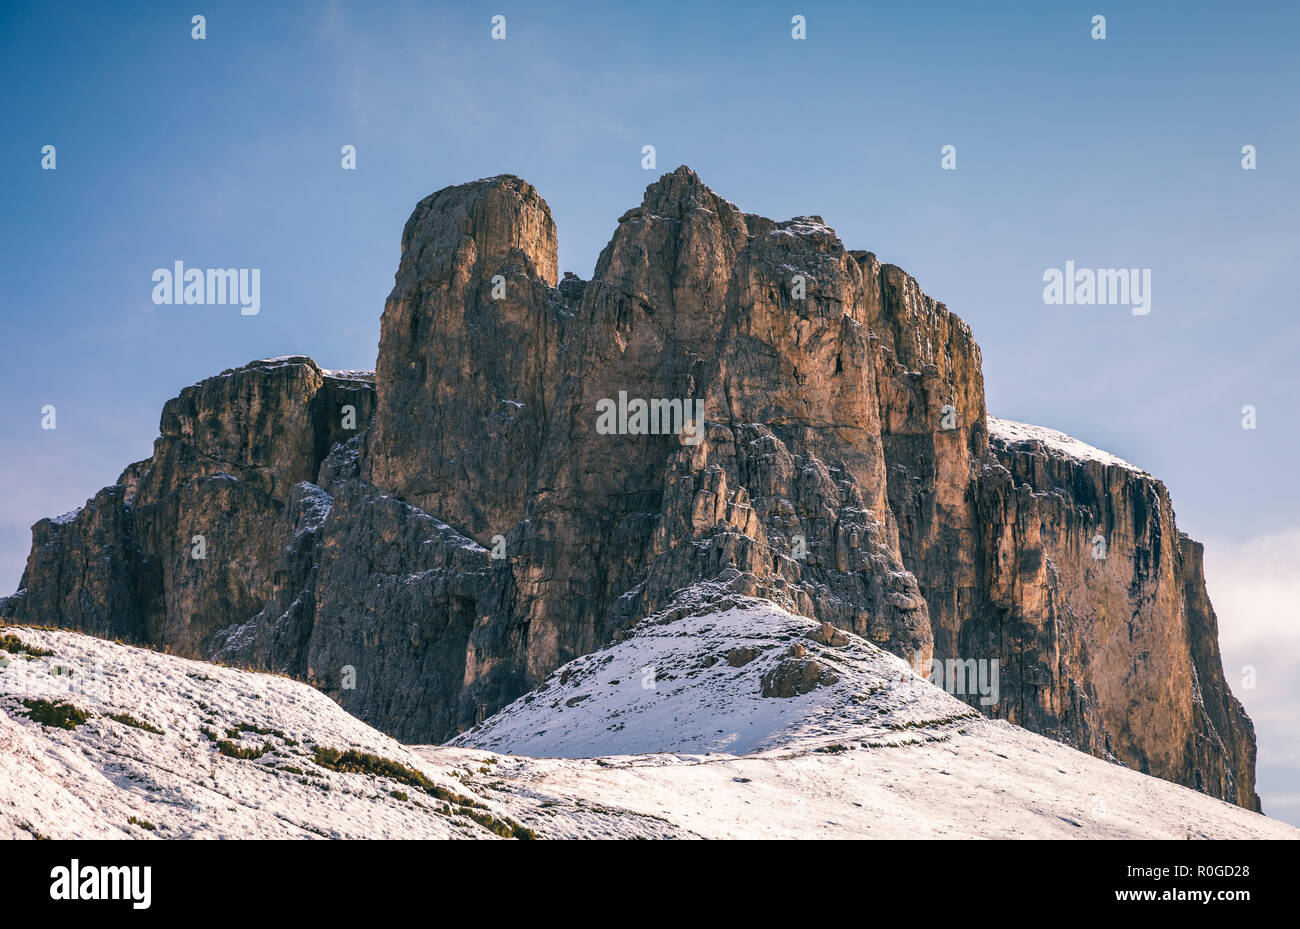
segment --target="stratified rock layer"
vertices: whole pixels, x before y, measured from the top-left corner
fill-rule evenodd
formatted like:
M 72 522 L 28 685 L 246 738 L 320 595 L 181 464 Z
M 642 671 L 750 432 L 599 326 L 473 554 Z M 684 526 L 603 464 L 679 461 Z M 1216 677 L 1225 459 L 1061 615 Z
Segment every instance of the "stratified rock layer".
M 401 263 L 384 311 L 376 376 L 328 373 L 303 357 L 253 363 L 188 388 L 165 408 L 155 452 L 72 516 L 38 522 L 21 590 L 0 605 L 9 621 L 63 625 L 229 662 L 275 668 L 316 683 L 354 714 L 403 739 L 438 742 L 477 723 L 544 680 L 558 666 L 618 638 L 640 617 L 673 609 L 687 588 L 756 596 L 871 640 L 911 661 L 998 665 L 998 700 L 973 706 L 1099 755 L 1255 809 L 1253 729 L 1225 683 L 1197 545 L 1178 534 L 1165 487 L 1127 463 L 998 425 L 986 415 L 979 350 L 968 327 L 899 269 L 845 248 L 818 216 L 778 222 L 743 213 L 682 167 L 649 186 L 641 206 L 624 214 L 589 283 L 556 273 L 556 231 L 546 204 L 529 184 L 508 175 L 448 188 L 420 201 L 403 231 Z M 621 400 L 702 403 L 704 427 L 606 430 L 597 411 Z M 831 679 L 832 669 L 797 669 L 774 693 Z

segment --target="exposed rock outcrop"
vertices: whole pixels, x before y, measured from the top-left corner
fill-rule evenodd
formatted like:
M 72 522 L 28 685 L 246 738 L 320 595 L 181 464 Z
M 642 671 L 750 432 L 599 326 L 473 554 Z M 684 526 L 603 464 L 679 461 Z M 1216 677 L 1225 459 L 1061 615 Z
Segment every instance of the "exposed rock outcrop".
M 324 372 L 306 357 L 287 357 L 229 370 L 186 389 L 165 405 L 152 458 L 127 467 L 115 485 L 104 489 L 78 511 L 33 526 L 33 546 L 19 591 L 0 606 L 3 616 L 33 623 L 52 623 L 107 636 L 164 646 L 184 655 L 207 655 L 215 633 L 260 611 L 276 590 L 279 555 L 293 536 L 293 513 L 299 482 L 313 480 L 328 449 L 366 425 L 373 415 L 374 393 L 372 375 Z
M 624 214 L 589 283 L 557 272 L 555 228 L 547 206 L 530 184 L 506 175 L 444 189 L 420 202 L 403 230 L 401 263 L 384 311 L 376 377 L 330 373 L 303 357 L 253 363 L 188 388 L 165 408 L 155 452 L 73 515 L 37 523 L 21 591 L 0 604 L 10 622 L 52 623 L 216 659 L 282 670 L 318 684 L 354 714 L 405 740 L 440 741 L 482 721 L 570 660 L 618 639 L 639 618 L 673 609 L 681 591 L 700 584 L 770 601 L 823 624 L 813 640 L 830 646 L 845 629 L 915 662 L 997 662 L 999 695 L 979 708 L 1090 752 L 1254 808 L 1254 732 L 1224 680 L 1197 545 L 1178 535 L 1165 487 L 1133 466 L 1047 432 L 987 417 L 979 351 L 969 327 L 897 268 L 845 247 L 818 216 L 779 222 L 743 213 L 682 167 L 649 186 L 641 206 Z M 835 673 L 792 656 L 772 695 L 820 686 Z M 733 668 L 754 657 L 726 655 Z
M 995 456 L 1002 467 L 985 470 L 977 479 L 986 595 L 984 611 L 963 623 L 957 649 L 967 655 L 996 650 L 1021 656 L 1003 680 L 998 715 L 1096 754 L 1111 754 L 1135 769 L 1171 779 L 1255 809 L 1253 727 L 1226 684 L 1217 645 L 1217 623 L 1204 588 L 1199 546 L 1178 532 L 1165 485 L 1131 465 L 1077 443 L 1035 438 L 1023 438 L 1012 425 L 991 419 Z

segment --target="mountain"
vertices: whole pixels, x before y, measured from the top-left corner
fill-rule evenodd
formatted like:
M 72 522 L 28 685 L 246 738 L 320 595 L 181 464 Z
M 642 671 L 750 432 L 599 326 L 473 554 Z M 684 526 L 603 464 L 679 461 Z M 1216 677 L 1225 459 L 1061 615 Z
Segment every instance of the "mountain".
M 764 601 L 732 597 L 676 617 L 661 615 L 640 624 L 626 640 L 560 668 L 542 687 L 460 741 L 511 742 L 511 731 L 529 740 L 533 723 L 588 736 L 590 745 L 624 722 L 625 747 L 673 740 L 674 751 L 595 757 L 536 759 L 455 746 L 405 746 L 349 716 L 318 690 L 285 677 L 221 667 L 62 630 L 6 629 L 0 637 L 0 838 L 618 838 L 1035 837 L 1298 838 L 1300 830 L 1185 788 L 1099 760 L 1001 721 L 988 720 L 915 674 L 906 663 L 849 633 L 831 631 Z M 773 673 L 795 660 L 819 662 L 839 679 L 799 673 L 783 681 L 823 681 L 800 695 L 773 695 Z M 660 670 L 654 691 L 642 687 L 642 662 Z M 760 653 L 737 667 L 737 650 Z
M 73 514 L 37 523 L 20 590 L 0 604 L 6 622 L 77 629 L 231 664 L 275 670 L 316 685 L 361 719 L 406 742 L 440 742 L 482 723 L 572 661 L 622 639 L 645 617 L 674 610 L 716 587 L 860 637 L 924 669 L 943 667 L 943 684 L 979 710 L 1095 755 L 1255 810 L 1253 727 L 1223 678 L 1215 615 L 1205 592 L 1200 546 L 1178 532 L 1166 487 L 1140 469 L 1061 434 L 987 416 L 979 351 L 969 327 L 901 270 L 844 245 L 817 215 L 780 222 L 741 212 L 683 166 L 648 186 L 641 206 L 624 213 L 589 282 L 558 273 L 555 223 L 534 187 L 509 175 L 447 188 L 420 201 L 403 230 L 400 266 L 384 309 L 376 372 L 328 372 L 302 356 L 259 361 L 195 384 L 166 405 L 154 452 Z M 998 688 L 994 702 L 968 685 L 982 674 Z

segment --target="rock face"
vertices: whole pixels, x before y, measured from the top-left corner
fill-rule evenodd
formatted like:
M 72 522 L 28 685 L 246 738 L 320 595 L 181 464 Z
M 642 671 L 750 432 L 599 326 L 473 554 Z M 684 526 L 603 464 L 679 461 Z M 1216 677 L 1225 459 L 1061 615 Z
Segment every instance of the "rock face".
M 818 216 L 779 222 L 743 213 L 682 167 L 649 186 L 641 206 L 623 215 L 589 282 L 557 274 L 555 224 L 533 187 L 509 175 L 444 189 L 420 202 L 403 231 L 401 263 L 384 311 L 376 376 L 325 372 L 305 357 L 254 363 L 188 388 L 165 408 L 153 458 L 133 466 L 74 515 L 38 523 L 21 590 L 0 605 L 8 621 L 58 624 L 219 660 L 281 670 L 317 684 L 357 716 L 407 741 L 440 741 L 484 720 L 568 661 L 618 639 L 641 617 L 666 611 L 700 584 L 766 600 L 823 624 L 815 642 L 852 632 L 922 666 L 995 669 L 998 694 L 966 697 L 982 710 L 1096 754 L 1255 809 L 1253 729 L 1224 681 L 1197 545 L 1178 534 L 1165 487 L 1134 467 L 1058 434 L 994 420 L 985 413 L 980 354 L 969 327 L 897 268 L 845 247 Z M 798 693 L 835 675 L 791 657 L 772 694 Z
M 292 513 L 302 482 L 313 480 L 329 448 L 367 425 L 375 407 L 372 375 L 324 372 L 306 357 L 292 357 L 252 363 L 197 383 L 166 404 L 152 458 L 127 467 L 115 485 L 104 489 L 73 514 L 38 522 L 33 528 L 33 546 L 19 593 L 0 606 L 3 616 L 79 629 L 100 635 L 165 646 L 183 655 L 208 654 L 215 633 L 260 610 L 276 588 L 279 555 L 293 535 Z
M 983 536 L 984 611 L 961 625 L 957 647 L 964 655 L 1000 650 L 1021 656 L 1002 683 L 1004 717 L 1098 755 L 1111 754 L 1140 771 L 1157 774 L 1255 809 L 1253 727 L 1225 683 L 1217 643 L 1217 623 L 1205 592 L 1199 546 L 1177 531 L 1168 492 L 1159 481 L 1131 466 L 1073 453 L 1069 445 L 1023 437 L 1007 424 L 993 420 L 993 445 L 1001 468 L 981 473 L 974 484 Z
M 383 314 L 376 379 L 384 384 L 363 470 L 365 479 L 475 535 L 492 534 L 521 521 L 529 474 L 535 469 L 545 432 L 546 414 L 554 395 L 563 304 L 556 293 L 557 236 L 548 206 L 531 186 L 511 176 L 441 190 L 419 202 L 403 232 L 401 262 Z

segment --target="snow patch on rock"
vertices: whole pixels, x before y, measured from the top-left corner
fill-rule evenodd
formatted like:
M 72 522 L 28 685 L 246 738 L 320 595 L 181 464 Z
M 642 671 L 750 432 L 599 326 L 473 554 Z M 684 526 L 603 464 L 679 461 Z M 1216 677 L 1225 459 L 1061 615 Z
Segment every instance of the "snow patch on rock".
M 1120 467 L 1141 474 L 1148 474 L 1143 469 L 1117 456 L 1083 442 L 1067 434 L 1049 428 L 1000 419 L 989 415 L 987 419 L 990 438 L 1009 446 L 1037 443 L 1073 459 L 1083 461 L 1096 461 L 1108 466 Z

